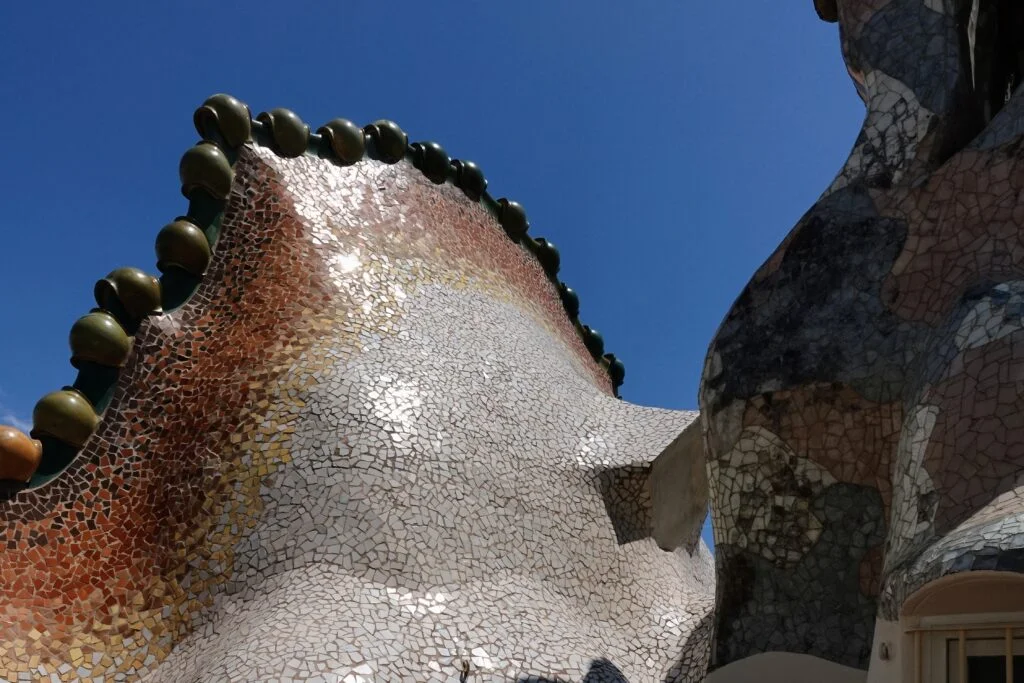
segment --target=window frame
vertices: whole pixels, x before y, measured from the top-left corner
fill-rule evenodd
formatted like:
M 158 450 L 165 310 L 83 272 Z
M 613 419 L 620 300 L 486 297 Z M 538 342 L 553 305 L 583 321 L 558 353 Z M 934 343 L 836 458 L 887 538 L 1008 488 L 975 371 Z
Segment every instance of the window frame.
M 966 676 L 967 657 L 974 656 L 989 656 L 1001 654 L 1006 658 L 1006 683 L 1013 683 L 1013 656 L 1024 656 L 1024 612 L 1011 613 L 965 614 L 919 617 L 905 631 L 913 640 L 913 683 L 960 683 Z M 955 655 L 956 666 L 949 665 Z

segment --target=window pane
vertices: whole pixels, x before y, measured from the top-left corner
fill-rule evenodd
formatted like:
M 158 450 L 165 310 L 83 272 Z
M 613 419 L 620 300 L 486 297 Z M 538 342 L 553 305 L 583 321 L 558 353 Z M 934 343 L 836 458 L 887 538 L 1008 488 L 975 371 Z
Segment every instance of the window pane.
M 1006 664 L 1004 656 L 968 656 L 967 661 L 968 683 L 1006 683 Z M 1015 657 L 1015 678 L 1017 678 L 1016 663 Z

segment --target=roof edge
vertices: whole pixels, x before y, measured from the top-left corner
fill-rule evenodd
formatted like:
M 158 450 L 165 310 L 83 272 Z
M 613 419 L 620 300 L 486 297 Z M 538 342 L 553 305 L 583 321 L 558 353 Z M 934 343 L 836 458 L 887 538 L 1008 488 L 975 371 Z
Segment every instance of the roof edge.
M 606 370 L 616 397 L 625 377 L 625 366 L 614 354 L 605 353 L 602 335 L 579 320 L 579 299 L 575 291 L 557 278 L 561 254 L 548 239 L 527 235 L 530 226 L 521 204 L 503 197 L 495 199 L 487 190 L 486 177 L 474 162 L 451 158 L 439 144 L 432 142 L 409 143 L 407 134 L 393 121 L 383 120 L 361 127 L 345 119 L 333 119 L 313 133 L 297 115 L 286 109 L 274 109 L 252 118 L 250 107 L 228 94 L 215 94 L 206 99 L 192 117 L 201 141 L 186 151 L 179 164 L 182 194 L 190 201 L 187 213 L 163 227 L 156 239 L 158 278 L 135 268 L 118 268 L 96 283 L 94 290 L 97 306 L 75 323 L 70 333 L 71 363 L 79 371 L 74 384 L 45 395 L 34 407 L 31 435 L 41 447 L 41 458 L 27 451 L 33 450 L 14 437 L 0 442 L 0 497 L 9 497 L 27 489 L 36 489 L 58 477 L 73 461 L 100 424 L 100 415 L 110 403 L 139 328 L 145 317 L 178 309 L 195 294 L 211 261 L 234 178 L 233 167 L 241 147 L 249 141 L 267 147 L 282 157 L 314 156 L 346 167 L 367 158 L 393 164 L 406 159 L 436 185 L 451 183 L 493 216 L 511 241 L 522 245 L 534 256 L 559 295 L 566 314 L 594 361 Z M 35 458 L 35 471 L 27 476 L 24 465 Z

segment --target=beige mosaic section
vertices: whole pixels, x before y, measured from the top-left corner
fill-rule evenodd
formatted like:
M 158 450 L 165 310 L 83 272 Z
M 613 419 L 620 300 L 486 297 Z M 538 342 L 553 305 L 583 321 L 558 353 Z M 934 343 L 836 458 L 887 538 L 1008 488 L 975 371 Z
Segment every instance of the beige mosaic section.
M 426 182 L 401 168 L 371 167 L 359 183 L 345 177 L 353 172 L 306 159 L 284 161 L 258 150 L 296 196 L 296 209 L 322 252 L 332 286 L 331 300 L 321 303 L 325 328 L 288 372 L 290 397 L 302 409 L 271 427 L 291 434 L 290 463 L 264 480 L 260 521 L 234 549 L 236 582 L 217 598 L 196 630 L 148 680 L 265 680 L 454 680 L 468 661 L 473 680 L 514 680 L 521 676 L 597 680 L 700 680 L 703 676 L 713 578 L 704 546 L 663 551 L 654 542 L 629 477 L 614 472 L 644 471 L 696 415 L 632 406 L 605 394 L 547 309 L 531 301 L 508 270 L 480 268 L 480 255 L 456 242 L 450 226 L 452 208 L 438 203 L 408 201 Z M 476 245 L 475 250 L 507 248 L 515 273 L 521 254 L 477 208 L 475 231 L 492 230 L 496 246 Z M 625 542 L 617 531 L 646 525 L 647 533 Z M 390 188 L 380 197 L 363 187 Z

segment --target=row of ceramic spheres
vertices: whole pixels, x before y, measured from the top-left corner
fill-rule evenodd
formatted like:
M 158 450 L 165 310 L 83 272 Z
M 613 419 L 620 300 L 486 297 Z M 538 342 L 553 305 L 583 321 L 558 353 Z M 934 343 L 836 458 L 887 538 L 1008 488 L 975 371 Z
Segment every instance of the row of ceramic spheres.
M 419 142 L 409 145 L 406 133 L 393 121 L 381 120 L 362 128 L 345 119 L 334 119 L 317 130 L 318 138 L 311 136 L 309 127 L 292 111 L 284 108 L 258 114 L 257 121 L 266 128 L 276 153 L 287 158 L 298 157 L 310 151 L 329 151 L 342 165 L 352 165 L 363 159 L 367 152 L 367 138 L 373 142 L 376 158 L 387 163 L 398 163 L 410 153 L 412 164 L 436 185 L 450 180 L 474 202 L 484 200 L 487 182 L 480 168 L 473 162 L 450 158 L 443 148 L 436 142 Z M 575 291 L 556 279 L 561 260 L 558 250 L 547 239 L 527 237 L 529 223 L 521 204 L 502 198 L 496 201 L 498 219 L 509 238 L 530 248 L 548 275 L 557 285 L 562 303 L 571 319 L 578 321 L 579 299 Z M 252 122 L 247 106 L 226 95 L 214 95 L 196 113 L 196 126 L 202 135 L 214 123 L 228 145 L 236 146 L 250 138 Z M 613 386 L 617 391 L 625 376 L 624 364 L 612 354 L 604 354 L 604 341 L 599 333 L 588 326 L 580 325 L 584 344 L 596 361 L 605 360 Z
M 71 362 L 74 367 L 81 368 L 83 363 L 92 363 L 105 367 L 120 368 L 126 363 L 132 347 L 132 338 L 126 333 L 122 322 L 110 312 L 116 306 L 135 322 L 153 313 L 161 312 L 160 282 L 154 277 L 136 268 L 122 268 L 114 271 L 97 283 L 94 292 L 99 307 L 75 322 L 68 337 L 72 352 Z M 98 425 L 99 418 L 89 400 L 78 390 L 71 386 L 42 397 L 33 410 L 33 437 L 52 437 L 77 449 L 82 447 Z M 37 470 L 43 455 L 42 443 L 12 427 L 0 425 L 0 480 L 27 482 Z M 199 228 L 180 218 L 162 229 L 157 243 L 158 254 L 166 252 L 166 246 L 178 232 L 188 233 Z M 173 263 L 161 261 L 161 266 L 168 267 Z M 171 251 L 179 250 L 177 243 Z
M 70 332 L 71 362 L 77 369 L 83 361 L 111 368 L 124 367 L 133 343 L 124 326 L 136 325 L 146 316 L 161 312 L 161 285 L 158 279 L 135 268 L 120 268 L 98 282 L 94 291 L 99 307 L 77 321 Z M 346 119 L 335 119 L 318 130 L 319 138 L 341 164 L 352 165 L 365 156 L 367 138 L 372 140 L 378 157 L 387 163 L 398 163 L 410 149 L 413 163 L 431 181 L 439 185 L 450 178 L 473 202 L 483 199 L 487 183 L 480 169 L 472 162 L 451 159 L 437 143 L 409 143 L 406 134 L 394 122 L 381 120 L 362 129 Z M 198 189 L 221 201 L 228 199 L 233 180 L 233 169 L 220 144 L 234 150 L 252 138 L 253 123 L 247 106 L 231 96 L 220 94 L 209 97 L 194 115 L 195 126 L 204 140 L 185 153 L 179 167 L 183 195 L 191 199 Z M 71 386 L 44 396 L 34 408 L 32 436 L 50 437 L 80 450 L 98 425 L 99 418 L 86 396 Z M 203 275 L 213 255 L 205 233 L 186 217 L 180 217 L 163 228 L 156 239 L 157 266 L 163 272 L 175 267 L 197 278 Z M 36 471 L 44 454 L 41 442 L 10 426 L 0 426 L 0 479 L 26 483 Z M 305 154 L 312 139 L 308 127 L 290 110 L 278 109 L 258 115 L 257 124 L 265 126 L 276 152 L 287 158 Z M 527 243 L 554 282 L 561 261 L 557 249 L 545 239 L 526 237 L 529 225 L 521 205 L 503 198 L 497 201 L 499 222 L 512 240 Z M 614 388 L 621 386 L 625 372 L 623 364 L 612 354 L 603 354 L 603 338 L 594 330 L 582 324 L 584 345 L 596 360 L 605 359 Z M 580 305 L 576 293 L 560 281 L 557 288 L 568 315 L 576 321 Z M 129 319 L 119 321 L 112 312 L 118 310 Z

